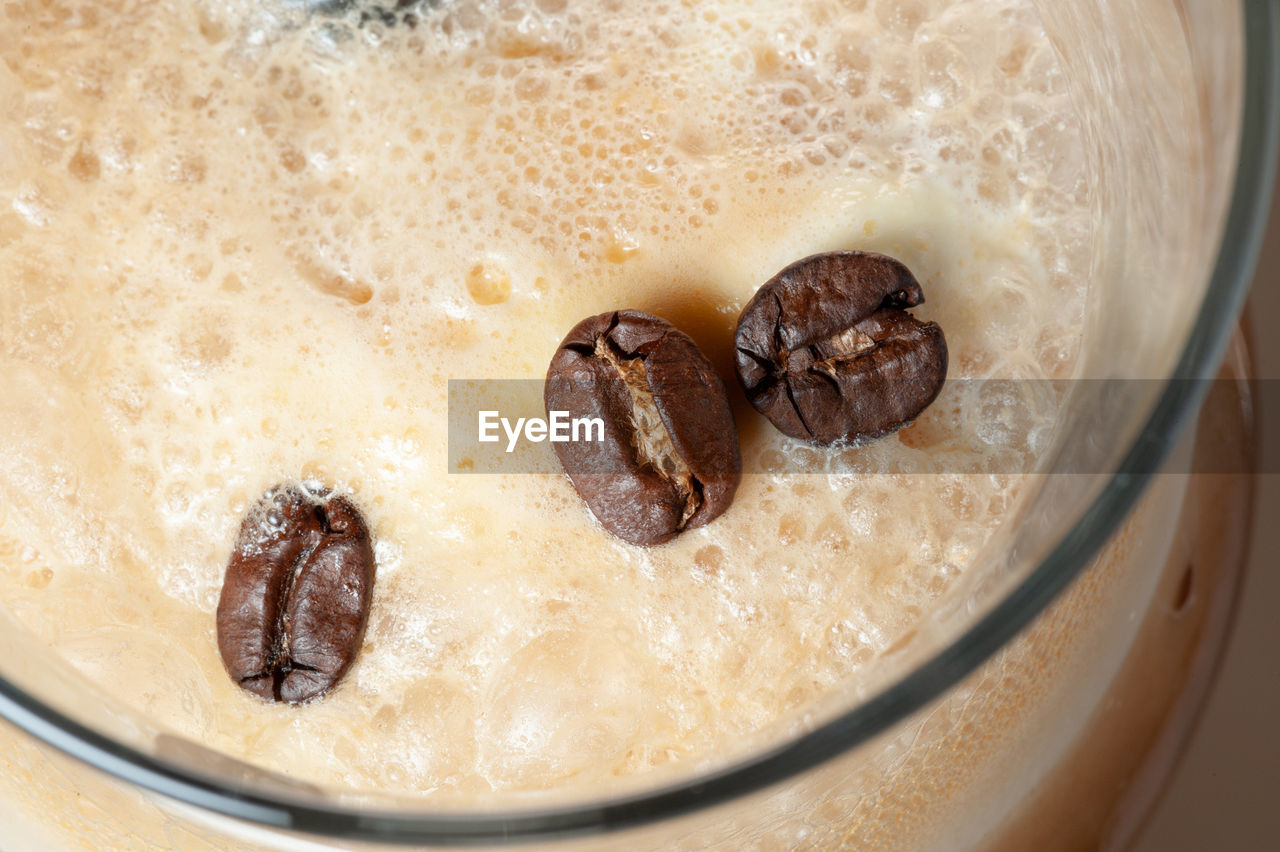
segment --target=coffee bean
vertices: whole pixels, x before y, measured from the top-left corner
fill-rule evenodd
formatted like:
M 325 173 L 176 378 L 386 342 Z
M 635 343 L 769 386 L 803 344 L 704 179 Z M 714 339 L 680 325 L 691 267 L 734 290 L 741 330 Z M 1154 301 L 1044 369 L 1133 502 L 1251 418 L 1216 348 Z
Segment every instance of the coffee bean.
M 218 646 L 227 671 L 241 687 L 264 698 L 297 704 L 325 693 L 346 673 L 359 649 L 367 623 L 375 571 L 370 533 L 357 508 L 345 497 L 318 494 L 301 486 L 289 484 L 271 489 L 245 517 L 227 569 L 217 613 Z
M 741 462 L 732 414 L 724 386 L 695 342 L 663 319 L 638 311 L 624 310 L 591 317 L 574 326 L 556 351 L 549 368 L 543 395 L 547 411 L 567 411 L 571 417 L 599 418 L 604 424 L 604 441 L 572 441 L 552 444 L 579 495 L 607 531 L 630 543 L 647 547 L 665 542 L 684 530 L 703 526 L 728 509 L 740 479 Z
M 903 309 L 924 303 L 921 286 L 900 261 L 870 252 L 843 251 L 810 256 L 785 268 L 762 286 L 741 313 L 735 336 L 737 376 L 751 404 L 786 435 L 825 445 L 878 437 L 908 424 L 936 398 L 945 380 L 948 351 L 939 325 L 919 321 Z

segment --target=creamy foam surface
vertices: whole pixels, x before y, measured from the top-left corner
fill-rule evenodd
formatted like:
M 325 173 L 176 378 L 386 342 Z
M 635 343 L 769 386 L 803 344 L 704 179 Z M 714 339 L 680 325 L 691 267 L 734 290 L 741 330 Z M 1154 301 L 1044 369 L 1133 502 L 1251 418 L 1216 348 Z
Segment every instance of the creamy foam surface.
M 728 513 L 653 551 L 628 547 L 600 530 L 563 477 L 450 475 L 445 462 L 447 379 L 540 378 L 561 336 L 583 316 L 625 306 L 657 313 L 692 335 L 729 381 L 732 324 L 758 285 L 789 262 L 819 249 L 860 248 L 899 256 L 921 280 L 928 302 L 913 313 L 945 328 L 954 378 L 1069 376 L 1077 348 L 1089 255 L 1080 143 L 1050 48 L 1025 2 L 591 3 L 454 2 L 423 9 L 414 28 L 306 14 L 298 3 L 8 4 L 0 13 L 0 429 L 0 595 L 29 629 L 105 688 L 170 729 L 238 757 L 316 782 L 415 793 L 532 789 L 630 775 L 679 760 L 692 766 L 834 689 L 856 689 L 857 673 L 916 626 L 1018 503 L 1018 477 L 905 473 L 936 458 L 1032 457 L 1047 439 L 1052 407 L 1030 420 L 1002 389 L 967 403 L 944 394 L 912 427 L 863 448 L 826 452 L 785 440 L 734 396 L 748 477 Z M 272 706 L 239 690 L 221 669 L 212 615 L 241 514 L 278 480 L 311 476 L 352 493 L 377 539 L 378 577 L 366 644 L 351 674 L 328 698 L 303 708 Z

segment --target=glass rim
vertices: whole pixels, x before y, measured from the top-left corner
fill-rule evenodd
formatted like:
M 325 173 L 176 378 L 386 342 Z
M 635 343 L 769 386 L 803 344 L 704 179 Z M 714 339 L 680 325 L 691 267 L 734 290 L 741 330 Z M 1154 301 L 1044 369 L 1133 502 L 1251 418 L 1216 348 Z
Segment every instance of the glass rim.
M 637 827 L 713 807 L 789 779 L 855 748 L 925 706 L 962 680 L 1029 624 L 1076 578 L 1121 524 L 1202 400 L 1208 383 L 1172 380 L 1212 377 L 1245 300 L 1260 247 L 1275 175 L 1280 96 L 1280 66 L 1274 52 L 1280 41 L 1280 5 L 1271 0 L 1242 0 L 1245 50 L 1242 122 L 1230 206 L 1206 295 L 1174 371 L 1119 466 L 1087 508 L 1035 569 L 976 623 L 919 666 L 866 701 L 790 741 L 721 769 L 654 790 L 586 804 L 474 815 L 422 814 L 367 810 L 337 805 L 321 807 L 286 796 L 268 796 L 214 781 L 113 740 L 56 711 L 0 676 L 0 716 L 39 740 L 122 781 L 211 812 L 265 826 L 333 839 L 419 845 L 499 845 L 552 840 Z

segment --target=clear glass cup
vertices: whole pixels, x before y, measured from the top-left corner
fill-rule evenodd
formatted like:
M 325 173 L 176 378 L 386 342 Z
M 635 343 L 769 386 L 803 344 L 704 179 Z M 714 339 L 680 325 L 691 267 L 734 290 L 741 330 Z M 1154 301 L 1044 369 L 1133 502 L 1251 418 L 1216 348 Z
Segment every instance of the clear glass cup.
M 0 611 L 0 800 L 0 814 L 18 848 L 318 848 L 370 848 L 383 844 L 653 848 L 962 848 L 1026 840 L 1028 808 L 1042 827 L 1076 822 L 1032 794 L 1053 787 L 1055 771 L 1081 758 L 1076 745 L 1139 651 L 1149 647 L 1151 613 L 1171 600 L 1185 604 L 1187 548 L 1229 560 L 1231 535 L 1194 539 L 1195 518 L 1248 505 L 1239 488 L 1190 486 L 1191 422 L 1224 355 L 1245 295 L 1265 216 L 1280 99 L 1275 52 L 1280 11 L 1270 0 L 1047 0 L 1036 4 L 1067 72 L 1087 148 L 1095 243 L 1091 307 L 1079 379 L 1070 384 L 1070 414 L 1022 512 L 1010 521 L 926 623 L 877 663 L 859 694 L 832 695 L 795 726 L 713 772 L 597 798 L 530 800 L 527 806 L 447 811 L 387 795 L 324 790 L 279 777 L 157 731 L 137 713 L 106 699 Z M 1247 417 L 1210 427 L 1247 432 Z M 1240 399 L 1214 403 L 1222 411 L 1242 410 Z M 1092 837 L 1124 835 L 1115 825 Z

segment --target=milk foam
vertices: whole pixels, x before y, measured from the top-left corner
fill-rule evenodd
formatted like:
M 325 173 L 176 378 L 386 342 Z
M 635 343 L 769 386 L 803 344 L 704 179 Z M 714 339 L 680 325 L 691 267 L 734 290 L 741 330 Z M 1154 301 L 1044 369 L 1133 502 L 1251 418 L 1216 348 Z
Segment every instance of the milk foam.
M 7 4 L 0 22 L 0 256 L 0 429 L 0 595 L 26 625 L 96 681 L 169 729 L 256 763 L 322 783 L 416 793 L 526 789 L 608 779 L 680 760 L 692 765 L 838 687 L 913 628 L 1018 502 L 1018 477 L 904 473 L 936 456 L 1032 458 L 1043 434 L 999 419 L 1017 408 L 992 390 L 981 415 L 945 395 L 910 428 L 861 449 L 827 452 L 788 441 L 736 401 L 746 478 L 726 515 L 660 549 L 637 550 L 604 534 L 562 477 L 448 475 L 444 459 L 447 379 L 539 378 L 564 332 L 585 315 L 626 306 L 658 313 L 694 337 L 732 385 L 730 341 L 738 312 L 759 285 L 787 263 L 819 249 L 860 248 L 899 256 L 921 280 L 928 302 L 914 313 L 945 328 L 954 378 L 1069 376 L 1083 310 L 1088 233 L 1079 141 L 1052 52 L 1024 1 L 773 3 L 467 2 L 424 6 L 414 28 L 306 14 L 303 3 L 230 1 L 181 4 Z M 335 693 L 303 709 L 264 704 L 229 682 L 217 655 L 212 616 L 240 514 L 275 481 L 311 476 L 354 494 L 377 538 L 378 577 L 366 646 Z

